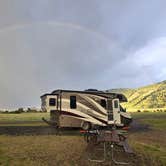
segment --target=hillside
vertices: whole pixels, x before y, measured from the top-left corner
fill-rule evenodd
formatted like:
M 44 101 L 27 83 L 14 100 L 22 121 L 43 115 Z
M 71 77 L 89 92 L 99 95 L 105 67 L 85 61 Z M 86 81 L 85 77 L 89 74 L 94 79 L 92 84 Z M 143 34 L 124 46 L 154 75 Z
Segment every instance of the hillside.
M 110 92 L 115 92 L 124 94 L 128 99 L 128 104 L 127 102 L 124 106 L 128 108 L 165 108 L 166 106 L 166 81 L 165 81 L 158 83 L 142 87 L 135 89 L 122 89 L 124 88 L 117 89 L 113 89 L 107 90 Z

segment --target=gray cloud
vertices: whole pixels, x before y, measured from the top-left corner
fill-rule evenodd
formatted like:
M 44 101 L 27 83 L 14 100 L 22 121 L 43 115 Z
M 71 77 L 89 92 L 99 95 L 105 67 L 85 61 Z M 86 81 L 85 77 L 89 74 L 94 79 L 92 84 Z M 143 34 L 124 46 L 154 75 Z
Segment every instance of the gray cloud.
M 43 93 L 59 88 L 72 89 L 85 89 L 89 87 L 103 89 L 121 87 L 136 87 L 165 79 L 166 74 L 165 61 L 166 31 L 165 8 L 166 1 L 151 1 L 151 2 L 127 0 L 123 1 L 119 0 L 115 1 L 102 1 L 98 0 L 90 1 L 84 1 L 72 0 L 66 1 L 24 0 L 4 0 L 0 2 L 0 93 L 0 107 L 13 107 L 35 105 L 40 105 L 39 96 Z

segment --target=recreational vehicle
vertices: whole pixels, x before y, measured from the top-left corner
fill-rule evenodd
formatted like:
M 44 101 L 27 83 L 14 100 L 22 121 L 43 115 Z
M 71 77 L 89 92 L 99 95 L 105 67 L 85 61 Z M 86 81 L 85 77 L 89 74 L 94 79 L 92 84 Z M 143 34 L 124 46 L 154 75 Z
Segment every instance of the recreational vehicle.
M 42 95 L 41 98 L 41 109 L 46 112 L 50 112 L 51 117 L 49 123 L 55 124 L 59 127 L 80 127 L 86 130 L 99 126 L 102 127 L 112 126 L 116 125 L 118 127 L 124 127 L 129 125 L 132 119 L 129 113 L 127 113 L 125 109 L 124 110 L 120 104 L 122 102 L 127 102 L 127 98 L 122 94 L 110 93 L 91 89 L 83 91 L 65 90 L 56 90 L 51 93 Z

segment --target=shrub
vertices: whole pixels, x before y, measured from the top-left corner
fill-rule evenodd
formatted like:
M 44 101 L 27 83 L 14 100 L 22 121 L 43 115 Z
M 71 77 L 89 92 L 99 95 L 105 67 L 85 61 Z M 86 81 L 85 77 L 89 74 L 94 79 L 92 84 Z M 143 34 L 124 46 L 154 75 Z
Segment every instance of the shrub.
M 28 108 L 27 111 L 29 113 L 38 112 L 38 111 L 34 109 Z
M 9 113 L 12 113 L 19 114 L 24 112 L 24 109 L 22 108 L 17 108 L 19 109 L 11 112 Z
M 148 110 L 144 110 L 143 112 L 150 112 Z

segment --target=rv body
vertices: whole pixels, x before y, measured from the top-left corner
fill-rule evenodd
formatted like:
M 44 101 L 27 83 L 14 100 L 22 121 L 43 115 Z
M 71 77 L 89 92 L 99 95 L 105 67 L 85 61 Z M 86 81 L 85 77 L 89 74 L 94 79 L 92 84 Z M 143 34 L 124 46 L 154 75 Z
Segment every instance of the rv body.
M 116 125 L 117 127 L 121 127 L 128 126 L 130 123 L 132 119 L 129 113 L 125 112 L 125 109 L 122 108 L 120 104 L 122 102 L 126 102 L 127 100 L 125 96 L 121 94 L 103 92 L 101 91 L 83 91 L 61 90 L 56 90 L 49 94 L 45 94 L 41 96 L 41 109 L 46 112 L 50 112 L 51 117 L 50 118 L 51 121 L 56 121 L 59 127 L 80 127 L 84 129 L 88 129 L 97 126 L 105 127 L 106 126 Z

